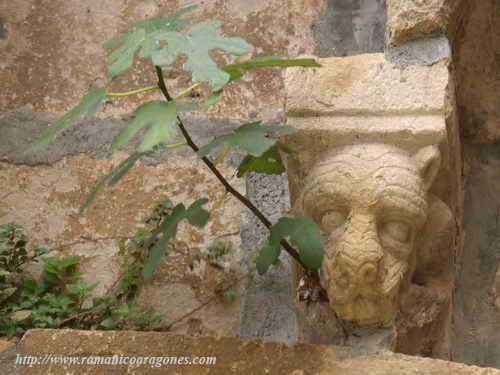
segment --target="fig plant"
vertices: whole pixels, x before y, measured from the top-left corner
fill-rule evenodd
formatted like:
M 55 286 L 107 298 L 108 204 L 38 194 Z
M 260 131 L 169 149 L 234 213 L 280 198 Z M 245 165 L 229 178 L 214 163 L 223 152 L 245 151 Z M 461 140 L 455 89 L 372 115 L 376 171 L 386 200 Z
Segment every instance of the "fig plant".
M 248 199 L 231 185 L 218 170 L 211 156 L 212 152 L 218 148 L 232 149 L 246 154 L 237 171 L 237 177 L 244 178 L 247 173 L 281 174 L 286 170 L 279 152 L 290 152 L 290 148 L 279 139 L 280 135 L 293 133 L 297 130 L 291 126 L 267 126 L 258 121 L 244 124 L 231 133 L 216 138 L 201 148 L 194 142 L 180 115 L 185 112 L 205 109 L 217 103 L 223 95 L 226 87 L 242 78 L 247 71 L 260 68 L 305 67 L 320 67 L 314 59 L 289 59 L 278 57 L 259 57 L 223 66 L 217 65 L 210 55 L 210 51 L 216 49 L 235 56 L 249 55 L 254 49 L 244 38 L 223 36 L 221 32 L 222 22 L 214 20 L 193 23 L 194 19 L 183 17 L 197 7 L 184 8 L 171 17 L 155 17 L 132 24 L 129 32 L 109 40 L 104 46 L 113 50 L 107 59 L 112 78 L 105 86 L 90 91 L 77 106 L 54 122 L 30 148 L 31 152 L 44 151 L 61 132 L 86 117 L 94 116 L 107 96 L 119 96 L 109 90 L 109 86 L 131 67 L 136 57 L 152 60 L 158 80 L 157 85 L 131 91 L 120 96 L 132 95 L 154 90 L 160 90 L 165 100 L 148 101 L 137 108 L 134 119 L 115 136 L 111 146 L 112 150 L 117 150 L 133 140 L 141 130 L 145 130 L 133 153 L 100 181 L 82 205 L 81 212 L 88 208 L 100 190 L 105 186 L 113 186 L 144 156 L 151 156 L 164 150 L 184 146 L 190 147 L 223 185 L 227 193 L 231 194 L 252 211 L 270 232 L 268 244 L 259 251 L 256 261 L 258 273 L 265 273 L 271 265 L 277 264 L 282 248 L 311 275 L 315 275 L 323 259 L 323 247 L 321 235 L 313 220 L 308 217 L 295 218 L 283 217 L 275 225 Z M 144 269 L 143 277 L 149 280 L 165 254 L 168 242 L 175 237 L 179 223 L 184 219 L 196 227 L 203 227 L 209 219 L 209 213 L 204 207 L 208 199 L 199 199 L 187 207 L 182 202 L 176 205 L 151 235 L 151 247 Z M 193 85 L 173 98 L 165 84 L 163 69 L 171 69 L 181 56 L 186 59 L 183 68 L 192 74 Z M 192 91 L 203 84 L 211 88 L 211 93 L 204 98 L 195 100 L 187 98 Z M 170 144 L 179 131 L 183 134 L 186 142 Z

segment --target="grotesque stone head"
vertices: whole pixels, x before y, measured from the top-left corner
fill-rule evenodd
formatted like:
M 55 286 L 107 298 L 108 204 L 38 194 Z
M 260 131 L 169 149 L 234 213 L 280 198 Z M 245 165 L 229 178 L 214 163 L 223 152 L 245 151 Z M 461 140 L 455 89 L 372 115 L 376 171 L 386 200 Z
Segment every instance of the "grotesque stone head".
M 439 169 L 440 163 L 440 153 L 436 146 L 428 146 L 412 155 L 396 147 L 384 144 L 360 144 L 336 149 L 324 157 L 310 172 L 301 195 L 296 203 L 296 207 L 302 214 L 312 216 L 324 234 L 325 246 L 325 256 L 320 272 L 321 283 L 328 293 L 330 304 L 340 318 L 364 324 L 380 323 L 392 320 L 397 312 L 399 291 L 410 279 L 415 267 L 415 256 L 414 245 L 427 218 L 428 200 L 428 191 Z

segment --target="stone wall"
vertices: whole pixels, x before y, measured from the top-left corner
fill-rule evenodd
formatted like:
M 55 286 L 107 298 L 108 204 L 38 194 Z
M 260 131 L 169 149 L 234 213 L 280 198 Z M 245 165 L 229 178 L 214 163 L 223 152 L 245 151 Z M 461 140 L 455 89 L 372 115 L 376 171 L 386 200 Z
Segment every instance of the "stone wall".
M 454 60 L 456 68 L 457 95 L 464 160 L 463 181 L 465 189 L 464 228 L 465 235 L 462 261 L 457 268 L 457 285 L 455 299 L 452 359 L 457 361 L 496 367 L 500 367 L 500 333 L 500 311 L 495 303 L 498 296 L 497 279 L 497 271 L 500 260 L 499 242 L 500 234 L 498 223 L 499 201 L 498 181 L 500 156 L 498 150 L 500 119 L 500 2 L 492 0 L 468 2 L 465 10 L 466 14 L 461 18 L 454 42 Z
M 355 0 L 224 1 L 205 0 L 195 14 L 202 19 L 217 18 L 225 20 L 225 35 L 242 35 L 256 47 L 255 55 L 346 57 L 335 61 L 332 75 L 324 78 L 320 93 L 306 98 L 315 109 L 308 114 L 286 104 L 284 75 L 266 69 L 251 74 L 241 84 L 228 87 L 221 102 L 208 111 L 187 117 L 185 121 L 199 145 L 236 127 L 244 121 L 261 118 L 267 123 L 283 123 L 286 107 L 291 125 L 301 125 L 314 110 L 329 115 L 315 120 L 315 126 L 325 128 L 333 124 L 354 128 L 358 120 L 380 131 L 385 125 L 403 148 L 413 152 L 437 134 L 414 138 L 439 122 L 443 164 L 431 191 L 449 206 L 456 220 L 457 235 L 452 257 L 456 270 L 453 310 L 443 312 L 442 325 L 425 328 L 444 343 L 436 352 L 414 344 L 422 341 L 420 326 L 410 334 L 414 339 L 388 345 L 404 353 L 438 356 L 474 364 L 500 367 L 498 299 L 498 195 L 496 171 L 500 158 L 496 148 L 499 136 L 500 40 L 499 26 L 500 6 L 497 0 Z M 203 196 L 217 199 L 224 191 L 196 158 L 183 149 L 162 154 L 159 158 L 143 160 L 122 183 L 104 193 L 85 217 L 76 216 L 77 208 L 99 177 L 131 152 L 131 147 L 113 155 L 107 145 L 115 132 L 125 126 L 138 102 L 161 98 L 160 93 L 150 93 L 125 100 L 109 99 L 100 115 L 63 134 L 47 153 L 26 156 L 23 151 L 52 120 L 75 105 L 84 93 L 108 80 L 103 42 L 126 30 L 127 25 L 146 16 L 166 15 L 193 2 L 160 0 L 48 1 L 23 0 L 0 3 L 0 127 L 3 131 L 0 140 L 0 223 L 18 221 L 41 244 L 57 249 L 51 255 L 81 254 L 86 278 L 98 279 L 104 292 L 121 273 L 116 242 L 113 238 L 130 236 L 135 226 L 160 197 L 188 203 Z M 179 239 L 171 246 L 172 258 L 166 262 L 142 295 L 163 313 L 166 324 L 205 301 L 222 281 L 240 276 L 248 269 L 252 252 L 266 239 L 266 232 L 238 202 L 230 200 L 214 214 L 214 221 L 201 233 L 182 227 Z M 297 309 L 294 304 L 290 267 L 284 257 L 285 266 L 255 280 L 240 292 L 240 300 L 232 303 L 220 301 L 197 313 L 192 319 L 173 328 L 179 332 L 207 335 L 236 335 L 294 342 Z M 250 176 L 247 181 L 234 178 L 230 169 L 239 161 L 235 156 L 220 168 L 236 187 L 251 198 L 273 221 L 290 210 L 287 176 L 273 177 Z M 234 250 L 224 261 L 229 272 L 220 272 L 202 263 L 193 269 L 187 266 L 186 256 L 193 249 L 204 251 L 223 234 Z M 156 84 L 150 66 L 139 66 L 112 86 L 115 92 Z M 176 68 L 166 78 L 174 94 L 189 85 L 190 77 Z M 307 149 L 333 141 L 327 137 L 308 138 L 301 134 Z M 290 182 L 292 196 L 300 191 L 301 175 L 292 171 Z M 359 345 L 356 334 L 345 344 Z M 216 55 L 219 62 L 239 61 Z
M 164 152 L 157 158 L 146 158 L 117 186 L 104 192 L 84 217 L 77 216 L 78 207 L 99 179 L 133 150 L 129 147 L 112 155 L 109 145 L 113 135 L 128 123 L 131 113 L 141 101 L 161 99 L 161 93 L 149 93 L 121 100 L 110 98 L 97 118 L 86 121 L 66 132 L 45 153 L 26 155 L 24 150 L 50 122 L 79 102 L 82 94 L 110 79 L 105 62 L 106 51 L 102 43 L 126 30 L 128 25 L 141 19 L 158 15 L 168 15 L 189 4 L 183 1 L 92 1 L 84 3 L 76 1 L 23 1 L 0 4 L 0 78 L 3 88 L 0 98 L 0 125 L 2 132 L 0 143 L 0 179 L 2 186 L 0 209 L 0 223 L 15 221 L 25 226 L 28 235 L 42 245 L 55 249 L 50 255 L 80 254 L 85 278 L 100 282 L 98 292 L 104 292 L 116 281 L 121 271 L 117 239 L 134 235 L 134 229 L 156 202 L 165 198 L 188 204 L 201 197 L 208 197 L 212 203 L 223 195 L 224 189 L 200 161 L 187 150 Z M 177 242 L 171 246 L 171 257 L 161 267 L 140 298 L 160 310 L 167 325 L 212 297 L 221 284 L 242 277 L 242 248 L 254 250 L 255 237 L 246 212 L 236 200 L 230 199 L 213 214 L 213 220 L 205 230 L 198 232 L 183 225 Z M 193 15 L 202 19 L 223 19 L 226 36 L 241 35 L 256 47 L 255 55 L 286 56 L 288 49 L 301 49 L 306 42 L 297 37 L 290 46 L 289 32 L 301 35 L 300 26 L 286 27 L 289 18 L 303 13 L 303 3 L 284 8 L 280 1 L 234 1 L 228 4 L 222 1 L 205 1 Z M 231 85 L 225 92 L 223 100 L 209 111 L 184 118 L 196 142 L 203 145 L 215 136 L 228 132 L 247 120 L 259 118 L 269 123 L 278 123 L 282 117 L 283 98 L 281 74 L 270 70 L 263 70 L 256 75 L 252 74 L 239 85 Z M 191 317 L 192 328 L 186 319 L 173 330 L 223 335 L 237 335 L 240 329 L 241 291 L 240 298 L 230 303 L 220 300 Z M 220 238 L 229 243 L 232 252 L 223 259 L 225 272 L 212 268 L 203 261 L 192 268 L 187 265 L 190 253 L 196 251 L 203 253 Z M 129 72 L 113 84 L 112 91 L 119 92 L 155 84 L 156 78 L 151 65 L 136 63 L 137 70 Z M 190 77 L 177 67 L 166 76 L 172 95 L 190 85 Z M 232 171 L 239 159 L 234 157 L 221 166 L 221 171 L 238 190 L 245 194 L 245 181 L 234 176 Z M 234 63 L 219 53 L 218 62 Z

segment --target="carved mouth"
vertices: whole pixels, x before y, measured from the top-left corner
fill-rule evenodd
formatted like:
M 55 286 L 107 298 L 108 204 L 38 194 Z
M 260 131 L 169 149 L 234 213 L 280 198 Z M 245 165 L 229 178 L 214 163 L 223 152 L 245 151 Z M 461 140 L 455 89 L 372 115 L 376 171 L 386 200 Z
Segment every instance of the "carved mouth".
M 388 322 L 394 318 L 396 311 L 396 306 L 393 298 L 381 297 L 376 299 L 359 296 L 352 301 L 346 304 L 340 304 L 336 303 L 332 306 L 331 306 L 342 320 L 355 321 L 361 324 L 371 324 Z
M 396 295 L 402 280 L 407 270 L 408 266 L 406 262 L 401 261 L 394 259 L 385 264 L 386 274 L 381 283 L 370 288 L 364 288 L 360 286 L 354 286 L 345 288 L 341 288 L 332 278 L 327 289 L 331 306 L 342 320 L 355 321 L 361 324 L 371 324 L 387 322 L 393 319 L 397 310 Z
M 330 301 L 335 304 L 350 305 L 360 304 L 361 307 L 366 304 L 368 311 L 372 308 L 368 307 L 372 304 L 378 304 L 375 301 L 389 298 L 390 299 L 396 294 L 403 279 L 408 267 L 407 263 L 398 260 L 390 263 L 393 263 L 388 267 L 386 264 L 385 276 L 380 282 L 370 286 L 364 285 L 340 285 L 335 278 L 328 278 L 325 286 L 328 291 Z M 322 270 L 324 275 L 329 270 Z

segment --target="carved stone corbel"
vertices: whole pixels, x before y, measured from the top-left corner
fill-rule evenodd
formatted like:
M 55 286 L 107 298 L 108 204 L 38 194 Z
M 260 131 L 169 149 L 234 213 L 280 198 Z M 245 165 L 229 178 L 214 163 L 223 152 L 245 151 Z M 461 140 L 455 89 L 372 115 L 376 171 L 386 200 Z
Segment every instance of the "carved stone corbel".
M 287 142 L 299 152 L 288 159 L 288 166 L 293 216 L 312 216 L 322 232 L 325 246 L 325 258 L 319 271 L 320 283 L 328 295 L 329 303 L 297 300 L 299 341 L 348 345 L 356 340 L 361 346 L 376 342 L 375 348 L 444 357 L 448 354 L 446 331 L 449 324 L 456 244 L 456 221 L 450 205 L 456 197 L 442 195 L 443 189 L 433 186 L 438 179 L 440 187 L 449 176 L 450 157 L 445 119 L 443 112 L 448 73 L 445 65 L 428 67 L 415 67 L 403 72 L 385 60 L 382 54 L 374 54 L 343 58 L 322 59 L 323 68 L 315 72 L 296 69 L 287 74 L 287 122 L 299 128 L 301 132 L 287 137 Z M 362 332 L 374 332 L 353 341 L 360 327 L 373 327 Z M 300 269 L 296 267 L 296 286 L 304 279 Z
M 448 206 L 428 192 L 440 168 L 440 150 L 435 146 L 426 146 L 412 155 L 394 146 L 378 143 L 369 143 L 340 147 L 325 155 L 307 175 L 303 189 L 293 208 L 293 214 L 297 216 L 311 216 L 319 226 L 324 238 L 325 257 L 319 273 L 321 284 L 328 294 L 329 306 L 333 313 L 322 319 L 346 321 L 361 325 L 372 324 L 390 326 L 398 322 L 402 332 L 409 332 L 412 328 L 436 323 L 440 314 L 447 311 L 450 300 L 450 287 L 455 233 L 455 221 Z M 338 336 L 338 322 L 331 321 L 329 332 Z M 314 314 L 319 318 L 319 309 Z M 397 338 L 394 346 L 399 346 Z M 320 342 L 329 341 L 324 338 Z

